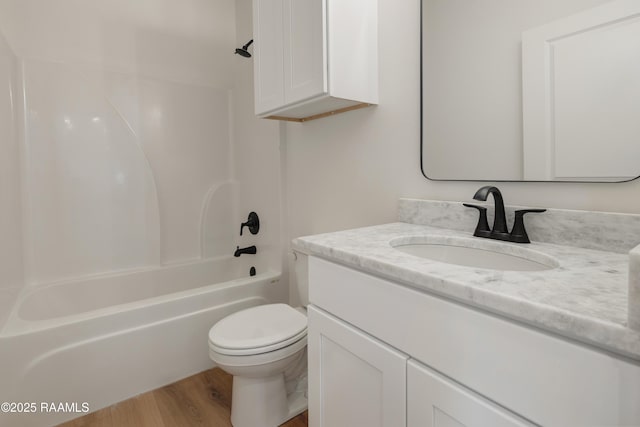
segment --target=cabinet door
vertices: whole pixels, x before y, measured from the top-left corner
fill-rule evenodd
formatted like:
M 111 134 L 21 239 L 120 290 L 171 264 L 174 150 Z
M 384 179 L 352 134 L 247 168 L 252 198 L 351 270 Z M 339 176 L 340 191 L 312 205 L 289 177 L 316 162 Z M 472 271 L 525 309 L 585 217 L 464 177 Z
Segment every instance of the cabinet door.
M 407 370 L 407 403 L 408 427 L 463 427 L 480 426 L 503 427 L 529 427 L 535 425 L 446 378 L 425 366 L 410 359 Z
M 321 95 L 327 92 L 326 74 L 325 23 L 325 14 L 326 0 L 284 0 L 284 27 L 283 31 L 284 43 L 284 95 L 285 103 L 289 104 L 298 102 Z
M 254 70 L 255 114 L 261 114 L 275 109 L 284 106 L 283 57 L 283 0 L 253 0 Z
M 406 356 L 349 325 L 311 306 L 308 311 L 309 397 L 309 426 L 314 427 L 352 427 L 356 426 L 379 427 L 406 427 Z

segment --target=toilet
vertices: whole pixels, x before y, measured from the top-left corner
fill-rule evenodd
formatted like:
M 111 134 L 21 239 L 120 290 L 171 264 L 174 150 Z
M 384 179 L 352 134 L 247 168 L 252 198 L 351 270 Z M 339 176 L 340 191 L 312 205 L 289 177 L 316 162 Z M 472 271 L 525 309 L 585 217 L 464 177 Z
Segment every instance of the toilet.
M 223 370 L 233 376 L 231 422 L 234 427 L 273 427 L 278 426 L 307 409 L 306 370 L 307 318 L 305 308 L 294 308 L 286 304 L 267 304 L 246 309 L 232 314 L 217 322 L 209 331 L 209 357 Z M 307 274 L 297 270 L 306 270 L 306 259 L 298 259 L 295 265 L 302 303 L 307 305 Z

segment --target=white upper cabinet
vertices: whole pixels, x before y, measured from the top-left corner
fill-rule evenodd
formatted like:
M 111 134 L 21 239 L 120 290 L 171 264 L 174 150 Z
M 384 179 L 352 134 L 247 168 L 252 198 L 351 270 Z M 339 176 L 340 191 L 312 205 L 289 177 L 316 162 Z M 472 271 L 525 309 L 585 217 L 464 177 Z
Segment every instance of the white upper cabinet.
M 255 112 L 258 117 L 296 121 L 305 121 L 378 103 L 377 2 L 369 0 L 254 0 L 254 56 Z
M 255 101 L 256 112 L 272 110 L 284 104 L 284 81 L 282 77 L 284 65 L 283 46 L 283 0 L 255 0 L 253 3 L 254 61 Z
M 284 64 L 283 75 L 275 77 L 279 79 L 284 78 L 284 105 L 290 105 L 323 94 L 327 92 L 327 82 L 324 70 L 324 51 L 323 10 L 324 2 L 316 0 L 284 0 L 284 29 L 283 33 L 284 45 Z

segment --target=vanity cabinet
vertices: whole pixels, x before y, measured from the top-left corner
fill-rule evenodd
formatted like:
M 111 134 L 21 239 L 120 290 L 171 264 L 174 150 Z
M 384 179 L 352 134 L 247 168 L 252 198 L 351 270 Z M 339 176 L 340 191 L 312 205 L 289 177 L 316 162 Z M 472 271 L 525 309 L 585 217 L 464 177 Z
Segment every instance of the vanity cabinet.
M 313 307 L 309 307 L 308 351 L 309 363 L 314 368 L 309 370 L 309 382 L 314 386 L 309 388 L 310 425 L 328 427 L 351 426 L 384 427 L 397 427 L 406 425 L 406 368 L 407 356 L 337 319 Z
M 259 117 L 293 121 L 305 121 L 378 103 L 377 3 L 369 0 L 253 0 L 255 114 Z
M 408 286 L 368 274 L 312 256 L 309 260 L 309 402 L 311 427 L 326 426 L 337 427 L 358 425 L 458 427 L 463 426 L 617 426 L 640 425 L 640 367 L 638 363 L 596 349 Z M 388 404 L 396 411 L 402 404 L 408 419 L 395 418 L 392 424 L 387 424 Z M 365 424 L 355 422 L 350 416 L 365 413 L 370 417 Z M 406 380 L 406 394 L 400 389 Z
M 513 427 L 533 427 L 534 425 L 479 395 L 455 383 L 432 369 L 411 359 L 408 363 L 407 374 L 408 397 L 407 406 L 408 427 L 465 427 L 470 426 Z

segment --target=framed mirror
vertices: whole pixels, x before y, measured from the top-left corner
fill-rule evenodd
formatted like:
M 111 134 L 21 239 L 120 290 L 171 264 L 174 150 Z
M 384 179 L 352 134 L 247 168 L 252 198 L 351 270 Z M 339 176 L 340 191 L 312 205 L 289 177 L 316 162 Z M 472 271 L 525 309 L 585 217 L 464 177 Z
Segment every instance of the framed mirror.
M 640 0 L 422 0 L 421 80 L 421 163 L 424 176 L 434 180 L 621 182 L 640 176 Z

